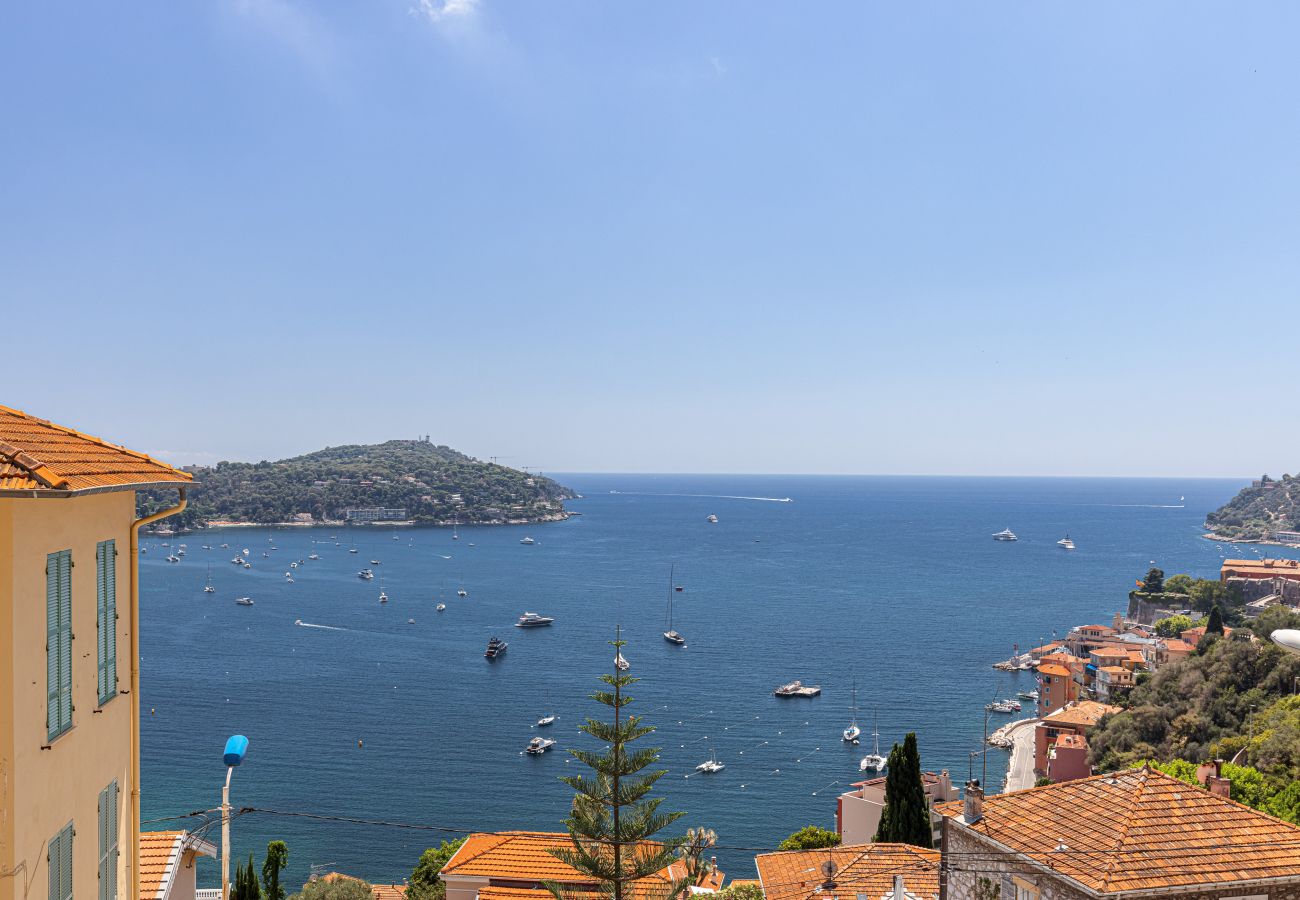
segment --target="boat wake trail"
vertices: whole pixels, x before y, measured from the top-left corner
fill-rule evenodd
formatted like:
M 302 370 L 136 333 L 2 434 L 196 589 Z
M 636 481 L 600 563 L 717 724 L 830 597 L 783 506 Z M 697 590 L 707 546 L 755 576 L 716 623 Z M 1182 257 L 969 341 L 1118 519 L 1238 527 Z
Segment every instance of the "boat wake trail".
M 793 502 L 791 497 L 781 498 L 727 495 L 714 495 L 678 493 L 640 492 L 626 492 L 612 490 L 608 493 L 620 495 L 635 496 L 684 497 L 711 499 L 727 499 L 787 503 Z
M 319 624 L 302 622 L 301 620 L 296 620 L 295 625 L 302 627 L 327 630 L 344 631 L 349 630 L 344 628 Z

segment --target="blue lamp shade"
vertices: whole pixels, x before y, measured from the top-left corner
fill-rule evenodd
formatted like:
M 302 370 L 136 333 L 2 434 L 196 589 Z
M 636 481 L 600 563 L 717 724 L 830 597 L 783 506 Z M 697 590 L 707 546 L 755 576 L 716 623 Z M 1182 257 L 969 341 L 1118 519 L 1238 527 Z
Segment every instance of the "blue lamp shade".
M 224 764 L 228 766 L 239 766 L 246 754 L 249 742 L 247 737 L 240 735 L 233 735 L 227 740 L 224 751 Z

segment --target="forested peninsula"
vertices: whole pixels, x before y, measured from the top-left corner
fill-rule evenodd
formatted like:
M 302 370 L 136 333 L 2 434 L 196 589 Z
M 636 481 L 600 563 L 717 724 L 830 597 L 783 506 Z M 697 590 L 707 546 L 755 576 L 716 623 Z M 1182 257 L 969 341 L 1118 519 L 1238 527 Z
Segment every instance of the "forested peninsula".
M 1266 475 L 1240 491 L 1233 499 L 1219 509 L 1207 515 L 1205 526 L 1216 537 L 1235 540 L 1272 540 L 1278 531 L 1300 531 L 1300 476 L 1285 474 L 1278 480 Z
M 222 462 L 213 467 L 186 467 L 195 477 L 187 509 L 167 524 L 190 530 L 216 524 L 338 523 L 366 524 L 405 521 L 417 524 L 521 524 L 567 518 L 564 502 L 577 494 L 549 478 L 478 459 L 427 440 L 393 440 L 380 444 L 331 447 L 294 458 L 254 463 Z M 175 491 L 142 491 L 139 495 L 140 511 L 145 514 L 175 503 Z

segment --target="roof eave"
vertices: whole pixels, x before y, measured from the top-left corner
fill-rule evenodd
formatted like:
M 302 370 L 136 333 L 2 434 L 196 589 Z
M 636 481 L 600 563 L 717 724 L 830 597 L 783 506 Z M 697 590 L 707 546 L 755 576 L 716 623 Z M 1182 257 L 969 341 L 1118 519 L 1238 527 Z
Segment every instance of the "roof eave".
M 134 491 L 144 489 L 173 487 L 182 489 L 194 486 L 196 482 L 190 481 L 168 480 L 164 481 L 146 481 L 117 485 L 109 485 L 78 489 L 32 489 L 10 490 L 0 489 L 0 498 L 61 499 L 124 491 Z

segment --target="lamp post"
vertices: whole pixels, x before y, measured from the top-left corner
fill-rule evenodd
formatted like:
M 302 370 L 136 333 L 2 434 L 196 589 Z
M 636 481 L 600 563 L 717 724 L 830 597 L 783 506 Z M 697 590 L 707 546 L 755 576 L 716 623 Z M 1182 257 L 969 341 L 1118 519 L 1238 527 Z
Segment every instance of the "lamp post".
M 230 850 L 230 808 L 229 795 L 231 778 L 235 767 L 241 764 L 247 751 L 249 741 L 244 735 L 234 735 L 228 739 L 225 746 L 223 760 L 228 769 L 222 794 L 222 900 L 229 900 L 230 892 L 229 870 Z

